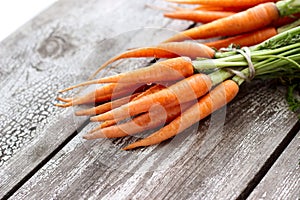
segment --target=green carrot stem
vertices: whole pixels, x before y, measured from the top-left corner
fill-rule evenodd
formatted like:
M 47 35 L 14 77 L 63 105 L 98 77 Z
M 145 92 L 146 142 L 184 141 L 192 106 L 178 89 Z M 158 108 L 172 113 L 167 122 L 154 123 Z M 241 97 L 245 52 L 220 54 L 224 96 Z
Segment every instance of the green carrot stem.
M 205 71 L 205 70 L 218 68 L 218 69 L 226 67 L 239 67 L 248 66 L 248 64 L 244 56 L 240 54 L 236 55 L 234 55 L 222 58 L 216 59 L 205 59 L 197 60 L 193 61 L 193 65 L 196 70 L 201 71 Z M 284 46 L 280 48 L 268 50 L 262 50 L 252 51 L 251 54 L 251 59 L 253 63 L 254 64 L 260 62 L 268 62 L 272 61 L 272 59 L 270 60 L 266 60 L 266 58 L 270 58 L 273 56 L 273 60 L 275 57 L 273 55 L 277 55 L 281 54 L 281 56 L 286 56 L 294 54 L 300 52 L 300 43 L 295 43 L 297 44 L 293 44 L 286 46 Z
M 275 56 L 275 55 L 271 57 L 277 59 L 271 62 L 258 63 L 254 65 L 256 72 L 256 76 L 259 76 L 269 74 L 273 74 L 279 72 L 286 71 L 292 73 L 295 71 L 300 71 L 300 65 L 296 62 L 300 62 L 300 54 L 297 54 L 285 57 L 279 55 Z M 238 76 L 233 76 L 233 80 L 239 84 L 242 84 L 244 81 L 244 79 Z M 246 68 L 241 71 L 246 77 L 249 76 L 249 70 L 250 69 Z M 293 67 L 295 68 L 296 66 L 296 70 L 294 69 L 293 71 Z
M 295 49 L 288 50 L 278 55 L 282 56 L 286 56 L 293 55 L 299 53 L 300 53 L 300 49 L 299 48 L 295 48 Z M 261 59 L 264 58 L 269 58 L 264 60 L 264 61 L 259 62 L 259 64 L 257 64 L 257 66 L 262 65 L 266 63 L 269 63 L 275 60 L 274 56 L 273 58 L 270 58 L 270 55 L 263 55 L 261 56 L 255 56 L 261 58 Z
M 283 1 L 279 1 L 276 3 L 276 7 L 278 8 L 279 13 L 281 17 L 286 16 L 293 15 L 291 14 L 299 13 L 300 11 L 300 1 L 298 0 L 287 0 Z
M 285 60 L 293 64 L 299 68 L 300 70 L 300 65 L 295 61 L 287 57 L 282 56 L 278 55 L 270 55 L 266 56 L 260 56 L 263 58 L 276 58 L 280 59 Z
M 273 49 L 278 48 L 292 44 L 299 43 L 300 41 L 300 26 L 298 26 L 287 31 L 280 33 L 261 43 L 257 45 L 250 48 L 252 52 L 253 51 L 254 51 L 262 49 Z
M 285 52 L 291 49 L 295 49 L 300 47 L 300 40 L 299 43 L 292 44 L 279 47 L 275 49 L 265 49 L 259 50 L 261 49 L 254 50 L 250 48 L 251 52 L 251 56 L 252 60 L 255 60 L 257 55 L 258 56 L 271 55 L 278 54 L 284 52 Z M 242 59 L 244 59 L 243 55 L 239 54 L 230 56 L 227 57 L 219 58 L 216 60 L 221 61 L 231 61 L 236 62 L 234 61 L 239 61 Z M 300 35 L 300 32 L 299 33 Z M 200 61 L 201 63 L 201 60 Z
M 300 71 L 299 65 L 300 64 L 296 63 L 300 61 L 300 54 L 296 54 L 294 55 L 289 56 L 282 58 L 278 58 L 278 59 L 268 63 L 266 63 L 263 65 L 259 65 L 255 66 L 255 67 L 257 74 L 258 75 L 262 75 L 268 73 L 273 73 L 281 71 Z
M 300 74 L 300 27 L 297 27 L 281 33 L 265 41 L 260 44 L 250 48 L 250 55 L 253 66 L 255 70 L 255 77 L 277 77 L 286 76 L 293 77 L 293 73 L 296 76 Z M 221 69 L 229 66 L 233 68 L 239 67 L 246 67 L 250 63 L 247 63 L 245 56 L 249 54 L 242 55 L 234 49 L 232 49 L 232 52 L 228 52 L 216 54 L 216 57 L 220 56 L 220 58 L 212 59 L 200 59 L 192 62 L 195 69 L 199 70 L 208 69 Z M 248 67 L 237 73 L 232 79 L 240 85 L 249 77 L 250 71 Z M 213 80 L 214 76 L 212 76 L 213 82 L 218 83 L 222 78 L 217 79 Z M 296 3 L 292 0 L 286 1 Z
M 233 76 L 234 74 L 229 71 L 221 69 L 216 71 L 212 73 L 211 72 L 208 76 L 211 78 L 212 82 L 213 87 L 214 86 Z
M 193 61 L 193 65 L 196 70 L 199 71 L 203 71 L 211 69 L 214 69 L 219 68 L 217 69 L 228 67 L 235 67 L 248 66 L 248 63 L 246 61 L 234 62 L 221 62 L 217 60 L 213 60 L 209 59 L 210 60 L 197 61 Z
M 246 80 L 242 78 L 236 75 L 237 76 L 235 76 L 231 79 L 236 82 L 239 86 Z

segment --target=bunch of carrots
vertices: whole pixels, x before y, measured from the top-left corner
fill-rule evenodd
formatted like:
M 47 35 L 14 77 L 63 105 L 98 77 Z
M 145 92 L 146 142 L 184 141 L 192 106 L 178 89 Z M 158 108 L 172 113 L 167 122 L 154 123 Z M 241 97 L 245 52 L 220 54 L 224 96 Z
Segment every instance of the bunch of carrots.
M 72 98 L 57 97 L 64 104 L 55 104 L 60 107 L 68 107 L 76 105 L 96 103 L 100 105 L 84 110 L 79 110 L 74 114 L 92 116 L 90 121 L 101 122 L 99 126 L 84 135 L 84 139 L 109 138 L 123 137 L 164 126 L 147 137 L 122 148 L 125 150 L 157 144 L 176 135 L 230 102 L 238 94 L 239 86 L 247 80 L 255 78 L 274 78 L 279 77 L 300 78 L 300 28 L 297 24 L 295 28 L 289 28 L 254 46 L 241 48 L 228 48 L 226 52 L 216 50 L 207 45 L 193 42 L 181 42 L 182 40 L 206 38 L 217 36 L 228 36 L 262 28 L 270 25 L 281 17 L 299 13 L 300 9 L 300 4 L 296 0 L 278 1 L 276 4 L 268 1 L 235 1 L 234 5 L 231 0 L 224 0 L 222 6 L 236 9 L 237 13 L 208 23 L 176 35 L 164 42 L 155 46 L 133 49 L 120 54 L 112 58 L 105 63 L 94 73 L 90 79 L 94 78 L 100 70 L 120 59 L 136 57 L 147 57 L 168 58 L 150 66 L 109 77 L 91 80 L 59 91 L 64 92 L 79 87 L 94 84 L 106 84 L 88 94 Z M 212 0 L 170 0 L 179 3 L 192 3 L 217 2 Z M 218 7 L 213 4 L 201 7 Z M 233 24 L 240 28 L 235 29 L 229 24 Z M 225 25 L 231 28 L 225 29 Z

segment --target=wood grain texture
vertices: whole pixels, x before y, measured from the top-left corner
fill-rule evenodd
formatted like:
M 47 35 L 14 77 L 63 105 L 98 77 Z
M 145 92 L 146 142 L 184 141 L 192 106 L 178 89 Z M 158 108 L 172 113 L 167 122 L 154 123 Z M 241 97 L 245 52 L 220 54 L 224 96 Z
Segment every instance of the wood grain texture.
M 300 156 L 300 131 L 287 148 L 268 172 L 266 176 L 262 180 L 260 183 L 252 193 L 248 199 L 250 200 L 263 199 L 261 200 L 276 199 L 295 199 L 295 200 L 300 198 Z
M 135 139 L 139 136 L 112 140 L 104 139 L 93 141 L 84 141 L 80 136 L 96 125 L 90 124 L 49 162 L 15 193 L 12 199 L 134 199 L 236 199 L 257 173 L 275 149 L 281 142 L 297 121 L 297 117 L 288 110 L 282 93 L 271 85 L 258 82 L 253 82 L 242 87 L 239 95 L 227 108 L 221 110 L 172 139 L 157 146 L 139 149 L 132 151 L 123 151 L 119 149 Z
M 0 44 L 0 98 L 1 102 L 0 107 L 0 198 L 10 190 L 55 149 L 81 126 L 86 119 L 85 117 L 74 118 L 73 109 L 61 109 L 54 107 L 57 90 L 85 80 L 100 64 L 113 55 L 131 47 L 141 46 L 163 40 L 164 36 L 159 37 L 158 32 L 165 33 L 166 38 L 171 31 L 153 29 L 145 30 L 145 26 L 174 28 L 182 29 L 189 24 L 181 22 L 173 22 L 162 18 L 159 11 L 145 7 L 145 3 L 156 3 L 152 1 L 130 1 L 120 0 L 114 3 L 109 0 L 61 0 L 22 27 Z M 127 70 L 143 65 L 136 65 L 132 64 L 121 70 Z M 108 73 L 115 74 L 121 71 L 112 68 Z M 141 40 L 147 31 L 148 37 Z

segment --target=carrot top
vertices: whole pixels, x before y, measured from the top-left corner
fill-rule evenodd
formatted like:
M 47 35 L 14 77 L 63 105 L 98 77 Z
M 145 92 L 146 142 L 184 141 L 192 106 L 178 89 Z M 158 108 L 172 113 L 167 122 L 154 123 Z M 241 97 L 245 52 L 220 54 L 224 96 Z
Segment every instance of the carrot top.
M 248 49 L 248 57 L 250 58 L 254 68 L 255 68 L 256 77 L 272 77 L 293 76 L 294 73 L 299 73 L 300 67 L 299 63 L 300 59 L 300 27 L 296 27 L 284 32 L 277 35 L 261 43 Z M 245 58 L 245 56 L 238 53 L 242 50 L 230 49 L 228 48 L 229 52 L 221 53 L 215 55 L 219 57 L 218 59 L 201 59 L 193 62 L 193 66 L 200 71 L 211 69 L 217 69 L 229 67 L 246 67 L 250 64 Z M 241 71 L 245 77 L 237 76 L 233 79 L 240 84 L 248 77 L 251 73 L 248 68 Z
M 286 0 L 282 1 L 278 1 L 276 4 L 276 8 L 277 7 L 281 17 L 286 16 L 287 16 L 298 13 L 300 12 L 300 4 L 299 0 Z

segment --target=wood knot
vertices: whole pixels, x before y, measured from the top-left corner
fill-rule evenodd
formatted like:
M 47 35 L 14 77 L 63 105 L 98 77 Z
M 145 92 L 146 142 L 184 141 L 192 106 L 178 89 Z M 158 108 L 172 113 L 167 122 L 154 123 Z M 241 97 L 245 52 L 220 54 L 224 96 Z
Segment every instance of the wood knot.
M 37 50 L 40 55 L 44 58 L 48 57 L 55 58 L 61 57 L 67 52 L 75 46 L 69 42 L 68 43 L 68 38 L 70 38 L 66 35 L 61 36 L 55 35 L 51 35 L 51 36 L 44 40 L 41 44 Z

